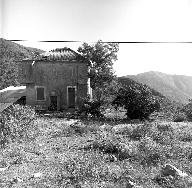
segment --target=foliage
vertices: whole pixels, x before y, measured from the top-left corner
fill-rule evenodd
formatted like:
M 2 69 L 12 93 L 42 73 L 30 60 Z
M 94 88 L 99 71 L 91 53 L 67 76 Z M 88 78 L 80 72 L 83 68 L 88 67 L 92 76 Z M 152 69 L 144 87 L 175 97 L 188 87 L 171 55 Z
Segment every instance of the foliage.
M 119 49 L 119 47 L 117 43 L 103 43 L 100 39 L 96 44 L 92 45 L 85 43 L 80 47 L 79 46 L 78 52 L 84 57 L 89 60 L 89 64 L 87 65 L 91 68 L 90 69 L 91 87 L 94 89 L 100 87 L 102 87 L 104 83 L 109 83 L 113 80 L 114 76 L 113 67 L 113 61 L 116 61 L 117 59 L 117 53 Z
M 187 120 L 187 118 L 185 114 L 181 112 L 178 112 L 178 113 L 174 115 L 173 120 L 175 122 L 183 122 Z
M 17 62 L 22 60 L 25 58 L 30 58 L 35 57 L 44 51 L 37 49 L 33 48 L 25 47 L 16 43 L 8 41 L 4 39 L 0 38 L 0 82 L 0 89 L 3 89 L 11 85 L 15 86 L 19 84 L 18 81 L 18 64 Z
M 187 76 L 182 75 L 172 75 L 159 72 L 155 71 L 148 71 L 150 72 L 141 73 L 137 75 L 126 76 L 125 78 L 129 78 L 133 79 L 138 82 L 148 85 L 152 88 L 159 92 L 163 95 L 172 100 L 179 103 L 184 104 L 187 102 L 189 97 L 186 96 L 192 96 L 192 92 L 191 88 L 192 78 Z
M 97 180 L 102 178 L 106 176 L 107 174 L 107 168 L 105 163 L 103 159 L 103 155 L 100 153 L 96 152 L 92 153 L 86 152 L 78 152 L 74 155 L 69 157 L 68 161 L 64 163 L 64 167 L 70 175 L 70 181 L 66 184 L 70 184 L 75 185 L 81 182 L 85 182 L 86 180 L 91 179 Z
M 25 140 L 31 137 L 33 135 L 31 135 L 35 129 L 34 119 L 35 121 L 36 117 L 35 110 L 27 106 L 15 105 L 14 105 L 4 111 L 0 116 L 0 128 L 1 139 L 0 141 L 2 145 L 4 145 L 8 142 L 14 141 L 18 141 Z
M 101 102 L 93 99 L 92 101 L 89 97 L 87 97 L 82 100 L 82 104 L 80 109 L 79 112 L 80 114 L 85 116 L 86 117 L 90 116 L 92 117 L 96 117 L 98 118 L 103 116 L 101 110 L 102 112 L 101 107 Z
M 161 145 L 157 143 L 150 137 L 145 136 L 140 140 L 138 148 L 139 148 L 139 155 L 141 156 L 140 161 L 141 159 L 140 163 L 143 165 L 156 165 L 160 162 L 162 162 L 164 158 Z
M 148 119 L 151 113 L 160 109 L 160 105 L 156 97 L 154 97 L 151 91 L 147 86 L 135 83 L 128 86 L 121 87 L 121 88 L 118 93 L 118 95 L 114 101 L 113 100 L 113 105 L 116 106 L 123 106 L 127 111 L 126 115 L 131 119 Z
M 114 128 L 110 129 L 102 129 L 98 128 L 104 123 L 91 120 L 87 121 L 75 120 L 71 119 L 69 120 L 56 118 L 38 117 L 35 121 L 41 133 L 36 136 L 33 140 L 18 143 L 18 142 L 11 143 L 5 148 L 0 150 L 0 162 L 3 160 L 11 164 L 11 167 L 2 173 L 0 173 L 0 186 L 4 187 L 8 187 L 12 184 L 13 187 L 102 187 L 106 188 L 109 187 L 113 188 L 118 187 L 128 187 L 127 182 L 131 179 L 135 182 L 137 186 L 153 188 L 158 188 L 162 186 L 166 188 L 171 187 L 187 187 L 182 184 L 183 180 L 173 181 L 173 178 L 166 177 L 167 179 L 158 178 L 154 181 L 158 174 L 160 174 L 164 164 L 170 163 L 190 175 L 192 172 L 192 152 L 191 141 L 189 138 L 192 133 L 191 123 L 157 122 L 138 124 L 123 124 L 124 126 L 120 126 L 126 131 L 113 132 Z M 77 127 L 82 128 L 83 134 L 76 134 Z M 13 181 L 15 177 L 19 178 L 23 181 Z M 95 131 L 85 130 L 92 126 Z M 34 176 L 35 172 L 42 175 L 38 177 Z M 67 129 L 70 134 L 66 134 Z M 165 181 L 163 183 L 158 181 Z M 127 131 L 125 128 L 127 125 Z
M 91 45 L 85 43 L 80 47 L 79 47 L 78 51 L 84 58 L 88 60 L 89 74 L 92 90 L 93 88 L 93 97 L 94 101 L 98 101 L 97 105 L 98 104 L 103 105 L 108 104 L 112 101 L 118 90 L 118 85 L 119 87 L 115 74 L 114 76 L 113 66 L 113 62 L 117 60 L 117 53 L 119 49 L 119 45 L 116 43 L 105 43 L 100 40 L 96 43 L 97 44 Z M 96 103 L 94 102 L 93 106 Z
M 119 86 L 116 80 L 114 79 L 110 84 L 106 83 L 103 84 L 103 87 L 100 88 L 100 87 L 94 90 L 94 94 L 93 99 L 89 99 L 91 98 L 89 96 L 85 98 L 82 99 L 82 103 L 80 111 L 79 111 L 80 113 L 85 115 L 86 117 L 90 115 L 92 117 L 103 117 L 105 109 L 108 109 L 111 103 L 115 98 L 117 95 Z
M 5 88 L 9 86 L 15 86 L 19 85 L 18 80 L 18 67 L 16 63 L 13 59 L 9 59 L 7 58 L 6 60 L 2 60 L 0 63 L 0 89 Z
M 98 101 L 99 102 L 104 106 L 109 106 L 116 97 L 120 88 L 120 83 L 118 83 L 117 79 L 114 77 L 112 81 L 110 83 L 104 82 L 103 81 L 103 86 L 101 87 L 96 87 L 94 91 L 93 92 L 93 99 Z
M 186 115 L 188 120 L 191 121 L 192 121 L 192 99 L 190 99 L 188 104 L 185 105 L 182 110 L 185 114 Z

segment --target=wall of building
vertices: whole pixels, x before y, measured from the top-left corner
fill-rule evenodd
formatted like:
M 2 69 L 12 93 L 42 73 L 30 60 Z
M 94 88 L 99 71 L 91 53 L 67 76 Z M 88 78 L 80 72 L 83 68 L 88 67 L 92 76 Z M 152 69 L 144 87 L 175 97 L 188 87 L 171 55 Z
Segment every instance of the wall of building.
M 56 93 L 58 100 L 58 110 L 61 109 L 65 109 L 68 107 L 67 104 L 67 86 L 76 86 L 77 90 L 76 96 L 77 100 L 77 105 L 81 103 L 81 98 L 83 98 L 87 96 L 88 89 L 87 84 L 88 76 L 87 67 L 86 63 L 70 62 L 65 62 L 41 61 L 33 63 L 32 68 L 32 70 L 28 67 L 27 63 L 25 64 L 27 72 L 28 72 L 26 77 L 27 85 L 27 96 L 26 103 L 32 106 L 43 106 L 43 108 L 47 108 L 50 104 L 50 96 L 53 91 Z M 46 97 L 44 101 L 36 101 L 36 91 L 35 87 L 37 86 L 45 86 L 45 91 Z M 32 71 L 32 75 L 31 74 Z

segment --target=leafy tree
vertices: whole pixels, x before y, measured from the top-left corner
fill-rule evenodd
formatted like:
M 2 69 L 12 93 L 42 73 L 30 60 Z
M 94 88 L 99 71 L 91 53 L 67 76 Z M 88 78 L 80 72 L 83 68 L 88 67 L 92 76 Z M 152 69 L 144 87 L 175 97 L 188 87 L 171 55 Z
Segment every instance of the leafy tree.
M 128 86 L 125 86 L 120 89 L 118 93 L 119 93 L 115 100 L 113 101 L 113 105 L 117 107 L 120 106 L 124 107 L 126 110 L 127 111 L 126 114 L 130 119 L 148 119 L 151 113 L 160 109 L 160 105 L 156 97 L 153 96 L 152 92 L 147 86 L 135 83 Z
M 87 109 L 88 112 L 94 116 L 101 116 L 101 106 L 111 103 L 118 90 L 118 84 L 117 79 L 114 73 L 113 67 L 113 63 L 117 60 L 117 53 L 119 49 L 119 45 L 116 43 L 103 43 L 100 39 L 97 43 L 92 45 L 85 43 L 80 47 L 79 46 L 78 51 L 82 56 L 88 60 L 89 74 L 89 75 L 91 82 L 91 86 L 93 90 L 93 97 L 92 101 L 85 99 L 85 103 L 86 105 L 84 109 Z
M 78 52 L 84 57 L 89 60 L 88 63 L 90 70 L 91 86 L 94 90 L 100 88 L 105 86 L 103 85 L 109 84 L 113 81 L 115 77 L 113 69 L 113 62 L 117 60 L 117 53 L 119 49 L 119 45 L 116 43 L 103 43 L 100 39 L 96 44 L 92 45 L 85 43 L 80 47 L 78 48 Z

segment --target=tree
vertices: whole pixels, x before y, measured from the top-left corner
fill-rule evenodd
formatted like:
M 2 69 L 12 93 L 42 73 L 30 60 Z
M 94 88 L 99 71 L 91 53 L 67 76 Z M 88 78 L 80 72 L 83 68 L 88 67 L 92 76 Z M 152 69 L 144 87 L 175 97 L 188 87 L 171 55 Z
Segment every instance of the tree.
M 119 91 L 118 93 L 119 93 L 115 100 L 114 100 L 112 104 L 117 107 L 121 106 L 125 108 L 127 112 L 126 113 L 127 117 L 128 117 L 131 119 L 148 119 L 151 113 L 160 109 L 160 105 L 157 99 L 153 96 L 151 91 L 147 86 L 139 84 L 133 84 L 131 85 L 122 87 Z
M 101 110 L 102 112 L 101 106 L 109 105 L 108 104 L 112 101 L 118 90 L 118 86 L 117 79 L 114 73 L 113 66 L 113 62 L 117 60 L 117 53 L 119 49 L 119 45 L 116 43 L 103 43 L 100 39 L 96 44 L 92 45 L 85 43 L 80 47 L 78 48 L 78 52 L 86 59 L 88 60 L 89 74 L 92 90 L 93 88 L 93 99 L 90 101 L 89 99 L 85 99 L 84 102 L 84 112 L 85 112 L 94 116 L 98 117 L 102 116 Z
M 91 79 L 91 86 L 93 90 L 98 90 L 96 89 L 102 88 L 113 81 L 115 77 L 113 69 L 113 62 L 117 60 L 117 53 L 119 49 L 119 45 L 116 43 L 103 43 L 100 39 L 96 44 L 92 45 L 85 43 L 80 47 L 78 48 L 78 52 L 85 58 L 90 61 L 88 61 L 88 65 L 90 69 L 90 73 L 89 75 Z

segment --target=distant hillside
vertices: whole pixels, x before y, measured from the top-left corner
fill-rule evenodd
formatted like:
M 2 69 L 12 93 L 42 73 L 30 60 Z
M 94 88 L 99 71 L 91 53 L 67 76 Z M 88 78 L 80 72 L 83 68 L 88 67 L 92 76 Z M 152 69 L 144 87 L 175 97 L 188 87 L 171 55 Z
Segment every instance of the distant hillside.
M 43 51 L 39 49 L 29 47 L 25 47 L 16 43 L 0 38 L 0 89 L 3 89 L 9 86 L 15 86 L 19 84 L 17 80 L 18 73 L 17 62 L 18 61 L 26 58 L 30 58 L 35 57 L 45 51 Z
M 119 77 L 118 79 L 121 84 L 124 85 L 128 86 L 133 85 L 138 85 L 139 88 L 139 85 L 145 85 L 145 84 L 137 82 L 137 81 L 131 78 L 123 77 Z M 163 96 L 163 94 L 146 85 L 146 87 L 148 87 L 151 91 L 153 95 L 158 97 L 165 98 L 165 96 Z
M 138 82 L 131 78 L 125 77 L 119 77 L 118 80 L 122 85 L 127 86 L 133 85 L 137 87 L 135 88 L 143 88 L 139 86 L 143 85 L 141 86 L 146 87 L 147 87 L 156 98 L 159 101 L 160 105 L 160 113 L 154 114 L 152 115 L 156 116 L 155 119 L 159 118 L 158 115 L 163 117 L 163 119 L 172 119 L 174 114 L 178 111 L 177 110 L 182 108 L 183 104 L 177 101 L 172 100 L 165 96 L 161 93 L 152 88 L 145 84 Z M 160 120 L 161 118 L 160 116 Z
M 25 58 L 29 58 L 34 57 L 45 51 L 39 49 L 28 47 L 23 46 L 13 42 L 0 38 L 0 58 L 1 62 L 3 60 L 13 59 L 14 60 L 21 60 Z
M 129 75 L 122 77 L 125 78 L 130 78 L 140 83 L 145 84 L 159 92 L 163 95 L 167 97 L 172 100 L 179 102 L 183 104 L 187 103 L 190 98 L 192 98 L 192 77 L 188 76 L 180 75 L 172 75 L 154 71 L 149 71 L 151 72 L 147 72 L 135 75 Z

